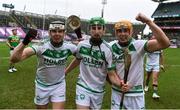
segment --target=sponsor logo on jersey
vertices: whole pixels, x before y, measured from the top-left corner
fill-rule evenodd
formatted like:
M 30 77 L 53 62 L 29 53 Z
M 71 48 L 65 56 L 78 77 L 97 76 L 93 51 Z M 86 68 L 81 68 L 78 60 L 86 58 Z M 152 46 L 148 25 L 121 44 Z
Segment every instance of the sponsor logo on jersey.
M 101 50 L 94 50 L 83 46 L 79 49 L 81 50 L 79 51 L 82 56 L 83 56 L 83 61 L 82 59 L 83 63 L 84 64 L 92 67 L 101 68 L 103 66 L 104 60 L 106 58 L 102 58 L 105 56 L 105 53 L 100 51 Z
M 44 64 L 49 65 L 65 65 L 67 60 L 67 57 L 71 55 L 72 53 L 71 54 L 70 50 L 63 50 L 59 51 L 47 49 L 42 55 L 44 56 Z

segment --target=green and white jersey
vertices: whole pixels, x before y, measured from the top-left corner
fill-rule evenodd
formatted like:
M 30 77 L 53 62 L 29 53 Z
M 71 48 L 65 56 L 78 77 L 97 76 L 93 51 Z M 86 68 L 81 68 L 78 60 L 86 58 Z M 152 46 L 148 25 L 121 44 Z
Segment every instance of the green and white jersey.
M 146 64 L 149 65 L 159 65 L 160 55 L 161 52 L 160 51 L 157 51 L 150 53 L 148 51 L 147 55 Z
M 32 46 L 32 47 L 36 53 L 38 61 L 36 78 L 35 82 L 41 86 L 45 87 L 58 84 L 62 82 L 60 81 L 63 81 L 65 77 L 65 70 L 67 59 L 69 56 L 76 53 L 77 47 L 73 44 L 65 42 L 64 41 L 62 46 L 57 48 L 53 46 L 50 42 L 50 41 L 47 42 L 41 45 L 36 45 Z
M 109 71 L 113 69 L 115 69 L 115 65 L 112 64 L 112 52 L 109 46 L 106 41 L 102 41 L 104 42 L 99 46 L 92 46 L 92 50 L 91 47 L 91 45 L 89 41 L 90 40 L 84 40 L 79 43 L 78 46 L 76 57 L 79 59 L 81 59 L 80 66 L 80 73 L 78 79 L 77 85 L 83 87 L 87 92 L 98 93 L 103 93 L 107 74 L 107 71 Z
M 143 95 L 143 88 L 144 70 L 143 66 L 144 62 L 144 59 L 146 44 L 147 41 L 145 40 L 138 40 L 132 39 L 130 43 L 127 48 L 128 48 L 128 52 L 131 56 L 131 65 L 129 71 L 127 82 L 131 84 L 132 84 L 133 87 L 125 94 L 128 96 L 132 96 Z M 118 43 L 118 41 L 112 41 L 110 44 L 113 52 L 114 62 L 115 60 L 117 74 L 122 78 L 124 78 L 124 61 L 123 57 L 124 57 L 123 47 L 121 47 Z M 114 84 L 112 88 L 117 91 L 121 92 L 121 91 L 118 86 L 117 88 Z
M 8 39 L 9 43 L 12 47 L 16 47 L 19 43 L 20 41 L 20 37 L 18 36 L 11 35 L 13 36 L 9 36 Z M 13 48 L 10 48 L 10 50 L 13 50 Z

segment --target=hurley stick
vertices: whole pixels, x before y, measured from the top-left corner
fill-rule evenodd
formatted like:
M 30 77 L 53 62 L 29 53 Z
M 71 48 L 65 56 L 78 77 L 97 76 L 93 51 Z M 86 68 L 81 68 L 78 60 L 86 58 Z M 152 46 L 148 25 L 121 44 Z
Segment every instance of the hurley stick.
M 124 72 L 125 70 L 124 78 L 124 82 L 126 85 L 127 81 L 129 70 L 131 63 L 131 56 L 128 52 L 128 48 L 125 48 L 124 51 Z M 120 109 L 122 109 L 123 105 L 124 98 L 125 92 L 122 92 L 121 100 L 120 105 Z

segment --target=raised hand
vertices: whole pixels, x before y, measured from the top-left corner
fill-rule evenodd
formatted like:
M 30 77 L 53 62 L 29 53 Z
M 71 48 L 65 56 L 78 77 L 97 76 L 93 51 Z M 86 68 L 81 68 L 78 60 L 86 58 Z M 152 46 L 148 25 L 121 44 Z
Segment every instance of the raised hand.
M 147 23 L 151 22 L 151 20 L 143 14 L 141 13 L 140 13 L 136 16 L 136 20 L 141 21 L 143 23 L 149 24 Z
M 29 43 L 29 41 L 30 43 L 32 39 L 36 38 L 37 34 L 37 30 L 33 29 L 29 29 L 29 30 L 24 39 L 23 42 L 24 45 L 28 45 Z

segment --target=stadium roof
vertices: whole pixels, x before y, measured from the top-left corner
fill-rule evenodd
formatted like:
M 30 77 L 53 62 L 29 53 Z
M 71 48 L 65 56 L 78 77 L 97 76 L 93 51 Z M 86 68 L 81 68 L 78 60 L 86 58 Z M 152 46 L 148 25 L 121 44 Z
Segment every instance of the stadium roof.
M 158 2 L 163 2 L 168 0 L 153 0 L 151 1 Z
M 160 3 L 156 10 L 155 11 L 152 16 L 154 18 L 160 18 L 175 17 L 180 17 L 180 1 L 176 2 L 172 2 L 166 3 Z
M 178 0 L 152 0 L 152 1 L 161 3 L 164 2 L 169 2 L 176 1 L 180 1 Z

